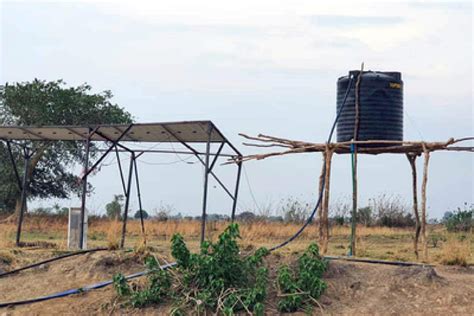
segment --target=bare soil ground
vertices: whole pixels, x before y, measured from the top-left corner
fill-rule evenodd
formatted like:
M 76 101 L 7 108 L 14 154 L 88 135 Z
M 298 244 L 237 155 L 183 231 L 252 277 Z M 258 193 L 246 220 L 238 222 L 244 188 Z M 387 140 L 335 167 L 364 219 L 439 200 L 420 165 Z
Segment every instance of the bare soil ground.
M 434 268 L 420 267 L 405 267 L 337 261 L 332 261 L 324 277 L 328 284 L 328 291 L 319 299 L 323 309 L 315 308 L 314 314 L 345 315 L 353 314 L 428 315 L 443 315 L 447 314 L 468 315 L 474 311 L 474 270 L 472 266 L 468 268 L 440 266 Z M 0 302 L 25 299 L 88 285 L 110 279 L 116 272 L 131 273 L 143 270 L 143 257 L 132 252 L 109 251 L 88 254 L 62 260 L 0 279 Z M 27 305 L 0 309 L 0 315 L 56 315 L 60 314 L 77 315 L 108 315 L 112 314 L 167 315 L 170 307 L 165 304 L 156 308 L 148 308 L 144 310 L 122 309 L 114 302 L 115 294 L 111 286 L 105 288 L 63 298 Z M 276 273 L 276 267 L 281 263 L 291 262 L 297 256 L 277 254 L 271 254 L 267 261 L 273 277 Z M 268 315 L 279 314 L 276 310 L 277 294 L 273 284 L 269 284 L 269 297 L 266 306 Z M 22 252 L 22 258 L 29 256 L 37 261 L 41 257 L 48 257 L 47 253 L 39 254 L 37 249 Z M 10 264 L 2 263 L 0 269 L 8 270 L 13 268 Z M 25 263 L 17 262 L 15 266 Z

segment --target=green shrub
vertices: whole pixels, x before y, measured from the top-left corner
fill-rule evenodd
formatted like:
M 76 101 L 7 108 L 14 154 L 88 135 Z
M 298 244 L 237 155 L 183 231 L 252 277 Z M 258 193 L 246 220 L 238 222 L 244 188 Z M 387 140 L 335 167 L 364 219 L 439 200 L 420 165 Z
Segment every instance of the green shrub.
M 465 204 L 464 210 L 460 208 L 456 211 L 452 213 L 450 212 L 445 214 L 445 217 L 443 218 L 444 224 L 446 228 L 449 232 L 468 232 L 473 228 L 474 224 L 474 218 L 473 220 L 474 212 L 474 205 L 470 205 L 468 208 Z
M 280 267 L 277 278 L 277 284 L 279 288 L 281 298 L 278 303 L 278 310 L 281 312 L 294 312 L 302 308 L 307 309 L 315 300 L 319 298 L 327 287 L 327 284 L 321 279 L 324 272 L 327 268 L 327 263 L 319 254 L 319 249 L 317 245 L 313 243 L 307 249 L 299 259 L 296 272 L 292 272 L 287 265 Z
M 154 257 L 147 258 L 147 264 L 149 271 L 147 285 L 143 288 L 132 290 L 122 275 L 115 275 L 114 280 L 114 286 L 118 295 L 133 307 L 141 307 L 151 304 L 159 303 L 167 298 L 172 300 L 174 306 L 170 313 L 174 315 L 182 315 L 190 313 L 204 313 L 208 311 L 230 315 L 240 311 L 250 311 L 257 315 L 264 315 L 264 302 L 267 293 L 268 271 L 263 265 L 263 258 L 270 252 L 264 248 L 258 249 L 254 254 L 246 257 L 241 256 L 237 240 L 240 236 L 238 224 L 230 224 L 219 237 L 216 243 L 204 242 L 199 253 L 195 254 L 191 253 L 187 247 L 182 236 L 177 234 L 172 237 L 171 244 L 172 255 L 176 259 L 177 265 L 173 273 L 160 269 Z

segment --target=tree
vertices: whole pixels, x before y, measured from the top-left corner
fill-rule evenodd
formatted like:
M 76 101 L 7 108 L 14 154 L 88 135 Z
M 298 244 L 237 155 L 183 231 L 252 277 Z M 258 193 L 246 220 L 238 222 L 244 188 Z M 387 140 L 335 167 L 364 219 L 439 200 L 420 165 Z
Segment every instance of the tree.
M 453 232 L 467 232 L 471 231 L 474 226 L 474 204 L 469 205 L 465 202 L 464 209 L 458 208 L 457 211 L 451 212 L 446 212 L 444 218 L 443 216 L 443 221 L 445 226 L 448 231 Z
M 241 213 L 237 215 L 236 214 L 236 219 L 245 222 L 251 222 L 256 220 L 257 216 L 252 212 L 248 211 L 245 211 Z
M 131 114 L 115 104 L 111 103 L 112 93 L 108 91 L 93 94 L 91 86 L 84 84 L 74 87 L 67 87 L 64 81 L 60 80 L 48 82 L 36 79 L 30 82 L 14 83 L 7 83 L 0 92 L 0 124 L 5 125 L 32 126 L 67 125 L 86 125 L 132 123 Z M 84 142 L 79 141 L 73 142 L 50 142 L 36 141 L 26 143 L 33 148 L 34 153 L 29 162 L 29 171 L 27 178 L 30 183 L 28 198 L 69 198 L 71 193 L 80 193 L 80 180 L 72 171 L 73 166 L 84 162 Z M 5 143 L 0 143 L 0 176 L 2 180 L 0 184 L 0 200 L 11 213 L 14 208 L 18 214 L 20 207 L 20 193 Z M 13 146 L 13 155 L 22 174 L 23 158 L 21 149 Z M 97 154 L 96 148 L 91 144 L 91 158 Z
M 149 214 L 144 210 L 137 210 L 135 214 L 134 213 L 134 217 L 135 219 L 139 219 L 141 218 L 140 213 L 142 213 L 143 219 L 147 219 L 149 216 Z
M 367 227 L 368 227 L 371 225 L 372 221 L 372 211 L 371 207 L 367 206 L 368 207 L 359 208 L 358 211 L 356 218 L 357 218 L 357 222 L 362 224 Z
M 124 197 L 124 196 L 120 194 L 118 195 L 114 195 L 114 197 L 112 201 L 106 205 L 106 213 L 108 218 L 117 220 L 121 219 L 122 208 L 122 204 Z

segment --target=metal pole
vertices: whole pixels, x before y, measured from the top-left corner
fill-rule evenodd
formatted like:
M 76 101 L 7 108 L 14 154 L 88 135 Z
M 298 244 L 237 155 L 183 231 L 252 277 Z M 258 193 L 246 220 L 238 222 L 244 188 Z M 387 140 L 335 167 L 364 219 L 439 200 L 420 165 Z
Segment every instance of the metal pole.
M 137 196 L 139 205 L 140 219 L 141 223 L 141 227 L 144 240 L 144 244 L 146 245 L 146 235 L 144 223 L 143 212 L 141 196 L 141 192 L 139 182 L 139 177 L 137 163 L 135 158 L 134 156 L 134 161 L 135 179 L 137 192 Z
M 232 223 L 235 219 L 235 215 L 237 204 L 238 195 L 240 182 L 242 166 L 242 162 L 240 161 L 238 164 L 237 178 L 235 187 L 233 204 L 232 208 L 231 219 Z
M 22 187 L 21 194 L 21 202 L 20 213 L 18 217 L 18 221 L 16 239 L 16 247 L 20 246 L 20 241 L 21 235 L 22 225 L 24 214 L 26 207 L 27 194 L 28 184 L 28 176 L 29 170 L 30 154 L 27 149 L 25 149 L 24 156 L 24 171 L 22 184 L 21 189 Z
M 22 184 L 18 170 L 13 154 L 11 147 L 10 141 L 6 141 L 9 155 L 13 168 L 17 182 L 18 188 L 21 192 L 22 188 Z
M 210 145 L 212 130 L 212 125 L 209 125 L 208 133 L 209 135 L 208 140 L 206 146 L 206 151 L 204 169 L 205 167 L 204 174 L 204 186 L 203 197 L 202 216 L 201 233 L 201 244 L 204 242 L 205 236 L 206 214 L 207 210 L 207 205 L 208 185 L 209 171 Z
M 124 193 L 125 195 L 126 187 L 124 177 L 121 164 L 119 153 L 117 147 L 118 146 L 115 146 L 115 150 L 116 154 L 117 163 L 119 170 L 121 181 Z
M 91 130 L 89 130 L 89 135 L 85 142 L 85 152 L 84 171 L 84 175 L 82 178 L 82 185 L 83 185 L 82 189 L 81 208 L 81 212 L 80 217 L 81 215 L 80 224 L 80 234 L 79 247 L 80 249 L 84 249 L 84 233 L 85 213 L 86 205 L 87 187 L 88 171 L 89 163 L 90 143 L 90 139 L 91 135 L 90 134 Z
M 125 240 L 126 228 L 128 216 L 128 211 L 130 198 L 133 169 L 133 164 L 135 159 L 135 155 L 132 151 L 131 156 L 129 168 L 129 173 L 127 186 L 126 199 L 124 209 L 123 225 L 122 230 L 122 235 L 120 247 L 123 248 L 124 246 Z
M 351 150 L 352 152 L 351 157 L 352 173 L 353 199 L 352 212 L 351 235 L 350 256 L 356 256 L 356 224 L 357 218 L 356 220 L 357 214 L 357 159 L 357 155 L 354 144 L 351 144 Z

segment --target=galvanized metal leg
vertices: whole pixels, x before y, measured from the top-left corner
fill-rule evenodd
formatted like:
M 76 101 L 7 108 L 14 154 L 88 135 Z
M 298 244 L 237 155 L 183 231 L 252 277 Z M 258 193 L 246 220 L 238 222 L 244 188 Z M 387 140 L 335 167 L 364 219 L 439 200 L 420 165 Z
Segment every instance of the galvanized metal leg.
M 242 166 L 242 162 L 239 162 L 238 165 L 237 178 L 235 187 L 233 203 L 231 217 L 231 219 L 232 223 L 235 219 L 235 214 L 237 205 L 237 201 L 238 197 L 239 187 L 241 175 Z
M 115 146 L 115 150 L 117 162 L 118 167 L 120 175 L 122 186 L 125 195 L 126 189 L 126 187 L 123 173 L 121 163 L 119 154 L 117 146 Z
M 144 239 L 144 243 L 146 246 L 146 235 L 144 223 L 143 212 L 141 196 L 141 192 L 139 182 L 139 177 L 137 164 L 136 159 L 136 157 L 135 156 L 134 162 L 135 178 L 137 193 L 137 195 L 139 206 L 140 217 L 142 234 Z
M 27 194 L 28 184 L 29 162 L 31 157 L 29 152 L 25 148 L 24 161 L 24 172 L 21 189 L 22 187 L 21 194 L 21 203 L 20 212 L 18 217 L 18 221 L 16 237 L 16 246 L 20 246 L 21 233 L 24 214 L 26 207 Z
M 10 160 L 12 164 L 17 182 L 18 188 L 21 192 L 22 190 L 22 181 L 20 177 L 16 163 L 11 147 L 10 141 L 6 141 Z
M 210 124 L 208 132 L 209 135 L 208 140 L 206 146 L 206 151 L 204 167 L 204 181 L 203 200 L 201 224 L 201 245 L 204 241 L 205 237 L 205 232 L 207 207 L 208 187 L 209 172 L 210 144 L 212 131 L 212 127 Z
M 87 187 L 88 171 L 89 165 L 90 143 L 90 134 L 88 138 L 85 142 L 85 152 L 84 171 L 84 175 L 82 178 L 82 183 L 83 187 L 82 188 L 81 206 L 80 231 L 79 249 L 84 249 L 84 233 L 85 213 L 86 205 Z
M 135 158 L 135 155 L 132 151 L 130 160 L 129 171 L 127 187 L 126 198 L 124 209 L 122 235 L 120 247 L 122 248 L 124 247 L 126 231 L 126 228 L 128 216 L 128 212 L 130 199 L 131 187 L 133 172 L 133 166 Z

